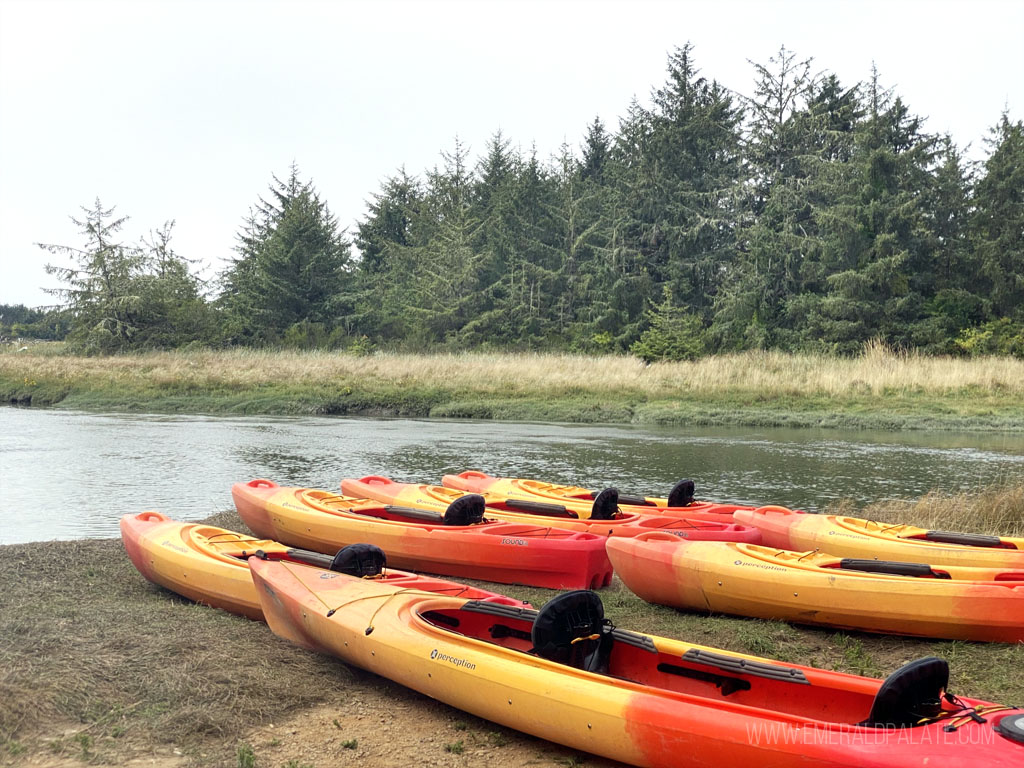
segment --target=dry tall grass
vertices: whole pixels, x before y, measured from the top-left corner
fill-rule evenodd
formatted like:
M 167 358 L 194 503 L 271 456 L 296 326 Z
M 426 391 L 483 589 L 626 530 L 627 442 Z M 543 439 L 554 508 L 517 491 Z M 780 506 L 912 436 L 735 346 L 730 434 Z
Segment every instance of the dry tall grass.
M 750 393 L 762 397 L 983 396 L 1024 397 L 1024 360 L 1008 358 L 955 359 L 894 352 L 881 345 L 869 345 L 862 356 L 848 359 L 773 351 L 720 355 L 688 363 L 658 363 L 648 366 L 633 357 L 527 353 L 377 354 L 362 357 L 343 353 L 236 350 L 216 352 L 168 352 L 98 358 L 37 354 L 31 351 L 0 355 L 0 376 L 56 380 L 72 384 L 88 381 L 101 386 L 156 387 L 193 385 L 199 388 L 237 390 L 261 385 L 332 386 L 349 381 L 415 387 L 444 387 L 479 393 L 534 394 L 567 393 L 597 395 L 629 393 L 653 399 L 692 394 Z
M 907 523 L 931 530 L 945 530 L 1017 537 L 1024 537 L 1024 479 L 1018 479 L 1002 484 L 977 490 L 948 495 L 933 491 L 915 501 L 884 501 L 871 504 L 858 512 L 850 502 L 843 502 L 828 512 L 896 523 Z

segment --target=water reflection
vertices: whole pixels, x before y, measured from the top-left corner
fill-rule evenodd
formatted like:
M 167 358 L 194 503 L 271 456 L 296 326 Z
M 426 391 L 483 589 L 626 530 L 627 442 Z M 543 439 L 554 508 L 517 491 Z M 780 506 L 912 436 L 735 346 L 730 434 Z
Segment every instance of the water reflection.
M 280 483 L 336 489 L 341 478 L 381 473 L 399 480 L 437 482 L 444 473 L 478 468 L 493 473 L 573 482 L 595 488 L 616 485 L 624 492 L 665 493 L 682 476 L 696 480 L 699 496 L 750 503 L 777 503 L 813 511 L 842 496 L 864 502 L 885 498 L 913 498 L 935 488 L 972 488 L 1024 473 L 1024 435 L 721 428 L 681 428 L 373 419 L 111 415 L 8 408 L 0 408 L 0 544 L 45 539 L 116 535 L 120 515 L 153 507 L 180 519 L 197 519 L 231 506 L 230 483 L 262 475 Z

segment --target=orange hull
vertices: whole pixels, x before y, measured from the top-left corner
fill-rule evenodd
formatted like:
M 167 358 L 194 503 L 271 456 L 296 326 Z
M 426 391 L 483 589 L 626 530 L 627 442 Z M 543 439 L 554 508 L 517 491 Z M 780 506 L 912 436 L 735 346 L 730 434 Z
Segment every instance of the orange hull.
M 638 766 L 753 766 L 768 768 L 898 768 L 930 766 L 982 768 L 1023 764 L 1024 746 L 1003 735 L 1004 720 L 1014 728 L 1021 713 L 982 702 L 961 700 L 984 713 L 976 719 L 954 716 L 962 710 L 952 703 L 936 704 L 932 719 L 915 727 L 858 725 L 878 714 L 883 681 L 762 659 L 600 625 L 602 662 L 594 671 L 531 652 L 531 648 L 548 648 L 537 631 L 548 613 L 493 607 L 473 601 L 397 593 L 384 585 L 325 583 L 301 567 L 285 569 L 275 562 L 254 562 L 253 577 L 271 629 L 284 639 L 330 654 L 472 714 L 567 746 Z M 594 640 L 575 632 L 558 647 L 570 649 Z M 931 674 L 926 693 L 939 691 Z M 323 605 L 341 606 L 329 614 Z M 925 660 L 932 668 L 942 660 Z
M 836 515 L 804 515 L 780 508 L 760 508 L 756 510 L 737 512 L 737 520 L 760 529 L 765 546 L 794 551 L 820 550 L 839 557 L 867 558 L 909 562 L 924 562 L 932 565 L 1024 569 L 1024 539 L 933 531 L 903 524 L 894 524 Z
M 629 589 L 647 601 L 681 608 L 893 634 L 1008 643 L 1024 642 L 1024 571 L 930 566 L 924 564 L 845 559 L 814 552 L 797 553 L 758 546 L 680 541 L 656 534 L 645 538 L 609 541 L 606 548 L 617 573 Z
M 259 535 L 315 551 L 331 553 L 348 544 L 362 542 L 373 544 L 386 551 L 389 561 L 397 567 L 467 578 L 561 589 L 608 586 L 613 572 L 604 549 L 604 538 L 592 534 L 571 532 L 536 524 L 525 525 L 502 522 L 485 522 L 477 525 L 451 526 L 440 522 L 419 522 L 377 501 L 348 497 L 317 490 L 281 487 L 267 479 L 234 484 L 232 493 L 238 512 L 247 525 Z
M 149 511 L 122 517 L 120 524 L 122 539 L 130 559 L 146 579 L 192 600 L 257 620 L 264 618 L 249 570 L 248 558 L 261 550 L 270 560 L 298 563 L 302 554 L 272 540 L 260 539 L 213 526 L 175 521 L 157 512 Z M 520 601 L 477 588 L 388 568 L 376 580 L 389 585 L 472 599 L 482 599 L 509 605 L 523 605 Z M 332 578 L 355 578 L 333 572 Z
M 483 492 L 488 518 L 514 523 L 540 524 L 571 531 L 585 532 L 608 537 L 631 537 L 655 531 L 690 540 L 760 542 L 760 532 L 752 527 L 709 520 L 620 512 L 610 519 L 598 519 L 591 517 L 577 517 L 577 513 L 561 505 L 509 499 L 501 495 Z M 368 476 L 360 479 L 342 479 L 341 490 L 346 496 L 370 498 L 383 503 L 402 505 L 443 512 L 453 501 L 469 493 L 437 485 L 399 483 L 380 476 Z

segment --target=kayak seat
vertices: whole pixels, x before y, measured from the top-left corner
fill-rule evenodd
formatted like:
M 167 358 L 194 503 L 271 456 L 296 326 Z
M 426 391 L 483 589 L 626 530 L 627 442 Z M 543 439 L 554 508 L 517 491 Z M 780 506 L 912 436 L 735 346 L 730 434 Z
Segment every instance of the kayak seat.
M 455 499 L 448 507 L 444 514 L 443 523 L 447 526 L 463 526 L 474 525 L 482 522 L 486 505 L 483 496 L 476 494 L 469 494 Z
M 590 672 L 606 674 L 612 645 L 612 626 L 604 617 L 602 599 L 595 593 L 588 590 L 576 590 L 561 594 L 545 604 L 537 614 L 531 629 L 532 652 L 543 658 Z
M 598 494 L 593 503 L 590 517 L 594 520 L 610 520 L 615 518 L 618 513 L 619 494 L 616 488 L 611 487 L 603 490 Z
M 877 692 L 868 718 L 857 724 L 865 727 L 886 728 L 914 727 L 922 720 L 933 718 L 939 714 L 949 677 L 948 663 L 942 658 L 931 656 L 908 662 L 888 676 Z
M 691 505 L 694 501 L 695 489 L 695 484 L 693 480 L 687 479 L 682 479 L 670 491 L 667 502 L 669 507 L 683 507 Z
M 329 566 L 330 570 L 359 578 L 371 578 L 381 574 L 386 564 L 386 557 L 384 552 L 377 546 L 365 543 L 355 543 L 345 547 L 338 551 Z

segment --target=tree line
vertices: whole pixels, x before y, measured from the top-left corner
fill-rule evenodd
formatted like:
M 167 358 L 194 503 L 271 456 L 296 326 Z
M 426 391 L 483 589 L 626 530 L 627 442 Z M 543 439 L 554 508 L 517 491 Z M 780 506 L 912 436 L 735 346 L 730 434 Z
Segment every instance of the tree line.
M 60 308 L 32 321 L 42 330 L 56 323 L 73 346 L 94 353 L 198 344 L 370 349 L 565 349 L 586 352 L 631 352 L 648 360 L 692 358 L 703 354 L 757 348 L 856 354 L 869 339 L 935 354 L 1024 354 L 1024 126 L 1003 114 L 991 130 L 984 163 L 969 163 L 950 137 L 930 134 L 902 98 L 882 86 L 876 70 L 866 82 L 848 86 L 784 48 L 765 65 L 756 64 L 753 95 L 743 98 L 701 75 L 690 44 L 669 54 L 666 79 L 645 105 L 634 99 L 613 131 L 595 118 L 578 149 L 567 145 L 545 160 L 496 131 L 475 161 L 460 140 L 420 177 L 401 169 L 384 181 L 350 238 L 315 188 L 294 165 L 252 208 L 239 229 L 234 257 L 212 286 L 203 286 L 170 244 L 170 225 L 132 246 L 116 238 L 123 221 L 97 201 L 80 221 L 85 247 L 44 246 L 74 258 L 75 269 L 50 268 L 62 281 Z M 0 324 L 13 308 L 0 308 Z

